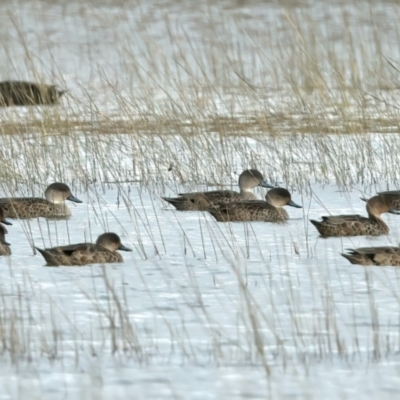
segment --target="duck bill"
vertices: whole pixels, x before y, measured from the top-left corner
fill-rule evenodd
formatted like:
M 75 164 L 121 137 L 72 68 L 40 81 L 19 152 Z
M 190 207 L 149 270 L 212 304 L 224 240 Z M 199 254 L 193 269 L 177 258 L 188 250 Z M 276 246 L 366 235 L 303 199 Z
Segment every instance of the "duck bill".
M 3 244 L 8 245 L 6 246 L 11 246 L 11 244 L 6 241 L 3 240 Z
M 121 244 L 119 248 L 118 249 L 118 250 L 127 251 L 131 251 L 133 250 L 129 248 L 122 244 Z
M 78 199 L 71 194 L 68 198 L 67 196 L 67 200 L 77 203 L 82 203 L 82 201 Z
M 389 209 L 388 213 L 394 214 L 396 215 L 400 215 L 400 210 L 395 209 L 391 208 L 392 209 Z
M 297 204 L 291 200 L 290 201 L 287 205 L 290 206 L 297 208 L 301 208 L 303 207 Z
M 263 181 L 260 183 L 260 187 L 261 185 L 262 187 L 272 189 L 270 188 L 275 188 L 275 186 L 268 183 L 269 182 Z
M 0 222 L 6 225 L 12 225 L 12 224 L 9 220 L 5 219 L 4 219 Z

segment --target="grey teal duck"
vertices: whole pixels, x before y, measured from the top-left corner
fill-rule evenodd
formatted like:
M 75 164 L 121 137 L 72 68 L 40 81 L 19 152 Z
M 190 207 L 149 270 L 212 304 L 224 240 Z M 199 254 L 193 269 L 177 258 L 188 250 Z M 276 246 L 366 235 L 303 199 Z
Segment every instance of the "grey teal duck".
M 241 201 L 222 204 L 223 203 L 214 203 L 213 206 L 207 209 L 216 220 L 221 222 L 236 221 L 253 221 L 276 222 L 284 222 L 288 220 L 289 216 L 286 210 L 282 207 L 287 205 L 292 207 L 301 208 L 301 206 L 292 201 L 290 192 L 283 188 L 273 188 L 267 192 L 265 197 L 266 201 L 255 200 L 249 201 Z
M 355 236 L 359 236 L 368 235 L 375 236 L 389 233 L 389 228 L 385 222 L 381 219 L 381 214 L 387 212 L 397 214 L 396 210 L 391 210 L 392 196 L 379 195 L 373 197 L 367 201 L 366 208 L 369 218 L 358 215 L 348 215 L 326 216 L 322 216 L 322 221 L 310 220 L 310 221 L 317 229 L 322 237 L 326 237 Z
M 378 192 L 377 194 L 378 196 L 382 196 L 385 198 L 390 199 L 391 203 L 391 210 L 394 211 L 399 211 L 399 215 L 400 213 L 400 191 L 396 190 L 392 190 L 394 191 L 388 191 Z M 361 200 L 365 201 L 366 202 L 369 200 L 361 196 Z
M 260 186 L 270 188 L 272 186 L 265 182 L 261 173 L 257 170 L 252 169 L 243 171 L 239 177 L 238 184 L 241 192 L 239 192 L 228 190 L 221 190 L 202 192 L 184 193 L 175 198 L 163 197 L 163 199 L 174 206 L 177 210 L 184 211 L 204 211 L 211 206 L 215 202 L 226 203 L 243 200 L 258 200 L 257 196 L 252 191 L 255 187 Z
M 55 182 L 48 186 L 45 192 L 45 199 L 41 198 L 32 198 L 28 197 L 24 198 L 0 198 L 0 208 L 2 208 L 6 217 L 13 218 L 21 218 L 19 219 L 30 218 L 44 217 L 51 218 L 64 218 L 72 215 L 70 210 L 63 201 L 68 200 L 78 203 L 82 203 L 82 201 L 73 196 L 70 189 L 65 183 Z
M 400 266 L 400 247 L 383 246 L 381 247 L 367 247 L 363 248 L 349 249 L 347 254 L 343 253 L 341 255 L 347 259 L 353 264 L 357 264 L 367 266 Z
M 65 92 L 57 89 L 57 86 L 23 81 L 2 81 L 0 84 L 0 106 L 6 107 L 9 106 L 21 106 L 44 105 L 55 104 Z
M 10 244 L 5 240 L 5 236 L 8 232 L 6 228 L 3 224 L 9 225 L 13 225 L 8 221 L 4 218 L 4 214 L 2 210 L 0 208 L 0 256 L 5 255 L 7 256 L 12 254 L 11 253 Z
M 107 232 L 99 236 L 96 243 L 82 243 L 43 249 L 36 248 L 42 255 L 47 263 L 46 266 L 82 266 L 97 263 L 121 263 L 124 261 L 122 256 L 116 250 L 133 251 L 121 243 L 120 237 L 116 234 L 111 232 Z

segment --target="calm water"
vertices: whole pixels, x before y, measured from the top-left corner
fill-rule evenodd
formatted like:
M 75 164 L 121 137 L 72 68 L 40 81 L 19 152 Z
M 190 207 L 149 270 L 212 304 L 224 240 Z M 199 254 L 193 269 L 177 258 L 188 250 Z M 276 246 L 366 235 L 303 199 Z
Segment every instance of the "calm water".
M 348 247 L 396 243 L 399 237 L 398 218 L 392 215 L 384 216 L 391 228 L 391 237 L 369 238 L 320 239 L 315 229 L 306 221 L 326 213 L 325 203 L 331 212 L 365 213 L 356 191 L 342 196 L 335 187 L 312 187 L 321 202 L 293 193 L 294 200 L 304 205 L 303 209 L 288 209 L 291 219 L 283 225 L 261 223 L 243 224 L 217 224 L 205 213 L 180 213 L 164 207 L 156 195 L 131 187 L 103 191 L 97 187 L 98 198 L 82 193 L 75 193 L 86 202 L 73 208 L 73 216 L 66 222 L 44 221 L 15 222 L 10 228 L 8 237 L 14 253 L 11 258 L 2 258 L 2 323 L 10 339 L 2 362 L 3 398 L 25 398 L 33 393 L 35 398 L 74 398 L 104 398 L 120 398 L 135 390 L 139 398 L 169 398 L 180 395 L 186 398 L 266 398 L 268 391 L 272 397 L 292 398 L 319 397 L 329 389 L 331 398 L 352 395 L 357 385 L 357 393 L 380 393 L 395 390 L 391 382 L 396 380 L 399 344 L 398 311 L 398 270 L 391 268 L 364 268 L 351 265 L 338 254 Z M 28 237 L 38 246 L 62 244 L 94 238 L 106 229 L 117 232 L 125 244 L 135 249 L 132 253 L 124 253 L 125 264 L 82 268 L 46 268 L 40 255 L 33 256 Z M 256 313 L 258 328 L 272 380 L 268 379 L 255 345 L 245 295 L 251 298 L 251 313 Z M 129 211 L 121 202 L 120 191 L 132 201 Z M 12 336 L 8 333 L 16 317 L 18 330 Z M 364 379 L 369 383 L 358 387 Z M 111 320 L 117 328 L 110 329 Z

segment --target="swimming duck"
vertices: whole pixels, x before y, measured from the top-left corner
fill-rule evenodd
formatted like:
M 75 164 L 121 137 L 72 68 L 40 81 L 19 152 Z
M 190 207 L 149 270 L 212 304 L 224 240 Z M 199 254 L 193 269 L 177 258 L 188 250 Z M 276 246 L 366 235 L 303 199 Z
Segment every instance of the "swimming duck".
M 367 266 L 400 266 L 400 247 L 382 246 L 380 247 L 369 247 L 352 249 L 348 249 L 348 254 L 342 253 L 341 255 L 347 259 L 353 264 L 357 264 Z
M 391 199 L 391 209 L 400 211 L 400 191 L 394 190 L 392 191 L 388 191 L 378 192 L 377 195 L 379 196 L 383 196 Z M 369 200 L 361 196 L 361 200 L 365 201 L 366 202 Z
M 177 210 L 186 211 L 203 211 L 210 207 L 214 202 L 227 203 L 234 201 L 247 200 L 258 200 L 257 196 L 251 190 L 258 186 L 269 188 L 272 186 L 265 182 L 264 181 L 262 174 L 257 170 L 252 169 L 243 171 L 239 177 L 238 184 L 241 192 L 237 192 L 229 190 L 221 190 L 202 192 L 184 193 L 175 198 L 162 197 L 163 199 L 173 205 Z
M 219 203 L 213 203 L 213 206 L 207 209 L 216 220 L 221 222 L 236 221 L 253 221 L 276 222 L 284 222 L 288 220 L 289 216 L 286 210 L 281 207 L 288 205 L 294 207 L 301 208 L 301 206 L 292 201 L 290 192 L 283 188 L 273 188 L 267 192 L 265 199 L 266 201 L 255 200 L 249 201 L 237 201 L 223 204 Z
M 1 207 L 0 209 L 0 223 L 3 224 L 8 225 L 12 225 L 12 223 L 5 218 L 5 214 L 3 209 Z
M 32 198 L 28 197 L 24 198 L 0 198 L 0 208 L 2 208 L 6 217 L 13 218 L 34 218 L 38 217 L 59 218 L 71 216 L 71 212 L 64 202 L 66 199 L 77 203 L 82 203 L 82 201 L 73 196 L 70 189 L 65 183 L 55 182 L 48 186 L 45 192 L 45 199 L 41 198 Z
M 358 215 L 323 216 L 322 221 L 310 220 L 310 221 L 318 230 L 322 237 L 341 236 L 355 236 L 370 235 L 375 236 L 383 234 L 388 234 L 389 228 L 385 222 L 380 218 L 381 214 L 387 212 L 397 214 L 399 213 L 391 209 L 392 196 L 388 195 L 379 195 L 373 197 L 367 201 L 366 208 L 368 214 L 368 218 Z
M 0 256 L 4 256 L 3 255 L 7 256 L 11 255 L 11 253 L 10 244 L 5 240 L 5 236 L 8 232 L 6 228 L 3 224 L 0 223 Z M 4 219 L 3 222 L 4 223 L 5 223 Z
M 57 86 L 53 85 L 40 84 L 31 82 L 21 81 L 4 81 L 0 83 L 0 106 L 21 106 L 44 105 L 52 104 L 56 103 L 65 92 L 57 89 Z
M 48 266 L 80 266 L 97 263 L 123 263 L 123 257 L 115 250 L 132 251 L 132 250 L 123 245 L 120 238 L 116 233 L 108 232 L 99 236 L 95 244 L 91 243 L 85 243 L 75 244 L 44 249 L 36 248 L 42 255 L 46 261 Z

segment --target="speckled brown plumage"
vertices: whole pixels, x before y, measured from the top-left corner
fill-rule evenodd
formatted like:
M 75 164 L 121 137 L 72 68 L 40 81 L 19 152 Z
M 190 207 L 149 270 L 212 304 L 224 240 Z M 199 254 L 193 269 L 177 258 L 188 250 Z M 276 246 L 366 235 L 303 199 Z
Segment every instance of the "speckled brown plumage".
M 228 203 L 240 200 L 258 200 L 257 196 L 251 192 L 240 193 L 227 190 L 221 190 L 219 191 L 211 191 L 203 193 L 199 192 L 185 194 L 181 194 L 176 198 L 168 198 L 164 197 L 163 199 L 175 206 L 176 209 L 182 211 L 205 211 L 216 202 L 221 203 Z
M 4 210 L 0 207 L 0 223 L 8 225 L 12 225 L 12 223 L 5 218 L 5 214 Z M 7 229 L 6 232 L 7 234 Z
M 39 217 L 56 218 L 61 218 L 70 216 L 72 211 L 63 203 L 59 204 L 55 204 L 41 198 L 10 198 L 8 199 L 0 199 L 0 206 L 4 211 L 6 216 L 10 218 L 18 218 L 22 219 Z
M 211 207 L 213 203 L 217 202 L 222 203 L 228 203 L 236 201 L 258 200 L 257 196 L 251 190 L 257 186 L 270 187 L 272 186 L 264 182 L 262 174 L 257 170 L 245 170 L 239 177 L 238 184 L 241 192 L 237 192 L 229 190 L 222 190 L 202 192 L 184 193 L 175 198 L 163 197 L 163 199 L 174 206 L 177 210 L 184 211 L 204 211 Z
M 400 247 L 383 246 L 381 247 L 369 247 L 352 249 L 348 249 L 348 254 L 342 253 L 341 255 L 347 259 L 353 264 L 357 264 L 365 266 L 400 266 Z
M 82 266 L 97 263 L 120 263 L 124 261 L 121 255 L 115 250 L 132 251 L 121 243 L 119 236 L 114 233 L 108 232 L 99 236 L 95 244 L 91 243 L 85 243 L 75 244 L 44 249 L 37 248 L 47 262 L 46 266 Z
M 233 202 L 225 204 L 221 203 L 214 203 L 213 206 L 207 209 L 216 220 L 220 222 L 237 221 L 253 221 L 276 222 L 284 222 L 288 220 L 289 216 L 286 210 L 281 207 L 287 205 L 299 208 L 301 207 L 292 201 L 290 193 L 286 189 L 280 188 L 273 188 L 266 195 L 266 201 L 262 201 L 258 200 L 254 201 L 247 201 Z
M 390 204 L 391 210 L 396 210 L 400 211 L 400 191 L 386 191 L 382 192 L 378 192 L 378 195 L 381 197 L 386 198 L 387 201 L 390 201 Z
M 65 92 L 57 89 L 56 85 L 48 85 L 22 81 L 4 81 L 0 83 L 0 106 L 21 106 L 44 105 L 55 104 Z
M 20 218 L 20 219 L 41 217 L 50 218 L 64 218 L 71 215 L 70 209 L 65 205 L 64 201 L 69 200 L 74 202 L 81 203 L 81 201 L 73 196 L 68 186 L 59 182 L 55 182 L 48 186 L 45 192 L 45 198 L 20 197 L 8 198 L 0 198 L 0 207 L 4 212 L 5 216 L 11 218 Z
M 391 212 L 391 200 L 384 196 L 375 196 L 367 201 L 366 210 L 367 208 L 368 218 L 358 215 L 323 216 L 322 221 L 310 220 L 310 221 L 318 230 L 322 237 L 343 236 L 359 236 L 368 235 L 375 236 L 389 233 L 389 228 L 381 218 L 381 214 L 387 212 Z
M 5 235 L 8 233 L 6 228 L 0 222 L 0 256 L 7 256 L 11 255 L 11 250 L 9 246 L 9 244 L 5 239 Z

